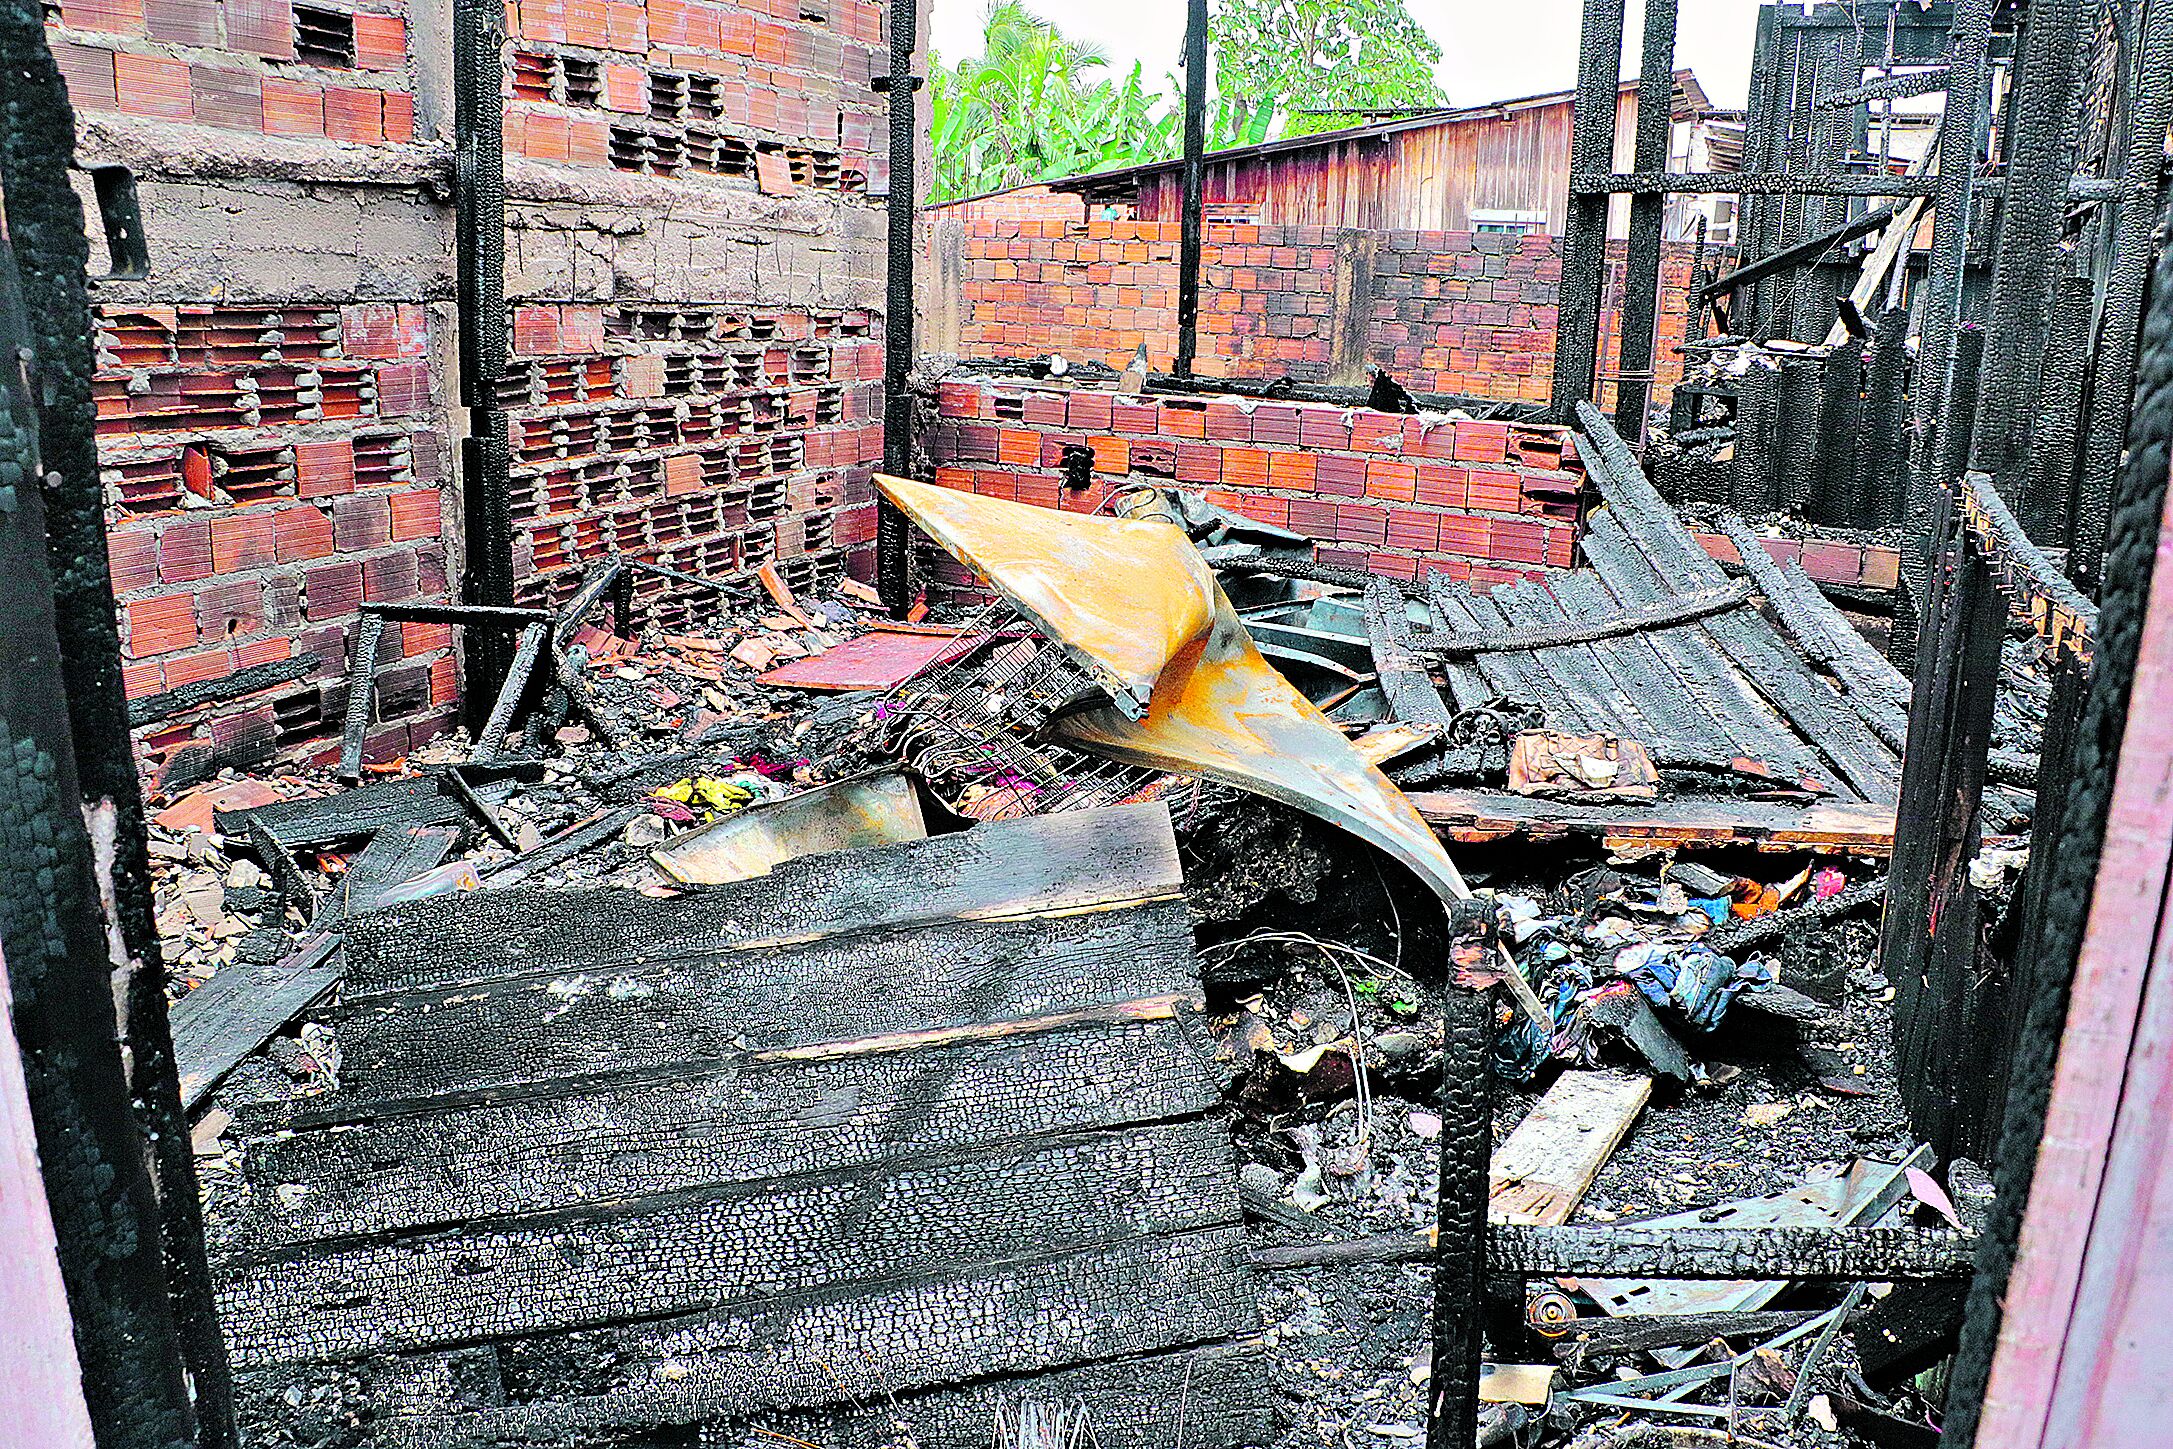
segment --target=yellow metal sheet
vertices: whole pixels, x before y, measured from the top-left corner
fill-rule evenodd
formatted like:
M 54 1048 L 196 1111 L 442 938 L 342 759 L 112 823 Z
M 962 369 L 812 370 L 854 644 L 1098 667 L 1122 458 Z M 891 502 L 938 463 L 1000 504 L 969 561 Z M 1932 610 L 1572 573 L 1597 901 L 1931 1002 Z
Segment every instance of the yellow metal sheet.
M 1284 801 L 1350 831 L 1400 861 L 1444 898 L 1470 893 L 1436 836 L 1399 789 L 1357 753 L 1336 726 L 1264 659 L 1198 553 L 1178 527 L 1164 519 L 1125 520 L 1072 514 L 965 494 L 878 475 L 881 490 L 960 561 L 982 574 L 1054 638 L 1143 683 L 1143 712 L 1112 705 L 1064 718 L 1050 732 L 1085 751 L 1134 764 L 1205 776 Z
M 1143 713 L 1165 666 L 1186 644 L 1204 634 L 1212 620 L 1218 587 L 1207 565 L 1180 530 L 1161 520 L 1135 521 L 1060 512 L 880 475 L 881 489 L 945 550 L 992 580 L 1049 638 L 1063 645 L 1107 687 L 1121 710 Z

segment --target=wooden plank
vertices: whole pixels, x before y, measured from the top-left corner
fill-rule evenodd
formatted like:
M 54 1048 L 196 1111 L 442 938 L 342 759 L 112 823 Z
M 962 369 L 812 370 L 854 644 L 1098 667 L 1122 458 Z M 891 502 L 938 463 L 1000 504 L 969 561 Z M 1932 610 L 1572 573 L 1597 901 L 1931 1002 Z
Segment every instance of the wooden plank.
M 366 836 L 401 824 L 455 824 L 467 818 L 464 803 L 443 793 L 435 776 L 420 775 L 372 781 L 330 796 L 285 800 L 244 811 L 217 811 L 217 828 L 224 834 L 245 834 L 245 816 L 252 816 L 288 849 L 327 845 Z
M 1600 838 L 1612 849 L 1672 846 L 1740 844 L 1775 850 L 1805 849 L 1882 856 L 1892 853 L 1896 819 L 1893 807 L 1862 804 L 1825 804 L 1804 808 L 1748 799 L 1664 801 L 1649 807 L 1614 807 L 1535 800 L 1498 791 L 1421 791 L 1408 795 L 1423 817 L 1446 837 L 1466 844 L 1513 837 L 1554 838 L 1569 835 Z
M 1667 750 L 1675 741 L 1651 719 L 1606 666 L 1599 646 L 1581 643 L 1532 650 L 1530 657 L 1576 700 L 1579 710 L 1601 730 Z M 1526 581 L 1496 588 L 1489 597 L 1512 627 L 1532 628 L 1567 623 L 1567 617 L 1554 597 L 1536 582 Z
M 1376 579 L 1365 594 L 1367 633 L 1375 673 L 1393 719 L 1447 733 L 1454 716 L 1433 684 L 1422 656 L 1418 653 L 1402 590 L 1389 580 Z
M 1460 710 L 1481 707 L 1498 696 L 1535 703 L 1516 657 L 1488 653 L 1475 656 L 1453 656 L 1444 658 L 1441 665 L 1454 702 Z M 1436 572 L 1428 577 L 1430 607 L 1441 632 L 1471 638 L 1495 631 L 1482 630 L 1469 605 L 1473 596 L 1467 588 L 1452 582 L 1444 575 Z
M 759 1422 L 790 1409 L 853 1403 L 886 1405 L 893 1393 L 1043 1371 L 1053 1363 L 1106 1360 L 1236 1337 L 1260 1326 L 1254 1285 L 1237 1260 L 1244 1230 L 1232 1228 L 1116 1243 L 1085 1251 L 879 1283 L 866 1296 L 789 1299 L 502 1346 L 495 1357 L 524 1392 L 500 1406 L 426 1418 L 385 1418 L 373 1425 L 373 1443 L 388 1449 L 467 1449 L 479 1445 L 575 1441 L 616 1430 L 738 1418 Z
M 1239 1218 L 1224 1128 L 1212 1119 L 1193 1119 L 1117 1132 L 1080 1133 L 994 1153 L 979 1145 L 902 1162 L 823 1171 L 785 1180 L 640 1199 L 631 1203 L 491 1220 L 451 1232 L 279 1249 L 235 1268 L 218 1290 L 221 1320 L 235 1366 L 341 1359 L 825 1296 L 972 1266 L 1074 1253 L 1116 1239 L 1161 1237 L 1223 1227 Z
M 1556 1224 L 1567 1221 L 1609 1157 L 1637 1119 L 1652 1090 L 1651 1078 L 1610 1072 L 1571 1071 L 1563 1073 L 1493 1154 L 1489 1175 L 1490 1220 L 1501 1223 Z
M 1801 737 L 1763 692 L 1755 687 L 1702 626 L 1692 625 L 1656 631 L 1649 638 L 1675 671 L 1683 689 L 1701 699 L 1719 717 L 1730 721 L 1742 754 L 1764 761 L 1793 775 L 1813 778 L 1844 799 L 1856 796 L 1832 766 Z M 1652 563 L 1641 553 L 1621 520 L 1603 512 L 1591 519 L 1585 552 L 1609 592 L 1622 603 L 1649 603 L 1669 593 Z
M 241 1062 L 278 1031 L 331 991 L 340 979 L 339 938 L 330 932 L 306 936 L 298 950 L 269 966 L 233 962 L 176 1002 L 169 1013 L 183 1108 L 193 1113 Z
M 342 1043 L 340 1102 L 350 1108 L 725 1060 L 742 1053 L 809 1047 L 876 1036 L 1035 1018 L 1055 1009 L 1105 1005 L 1196 989 L 1187 906 L 1174 899 L 1131 908 L 1043 918 L 927 922 L 893 930 L 849 932 L 789 945 L 701 952 L 542 976 L 501 977 L 433 992 L 382 996 L 344 1006 L 326 1017 Z M 607 927 L 615 914 L 590 903 L 588 911 Z
M 1676 748 L 1700 758 L 1722 760 L 1743 753 L 1725 727 L 1715 718 L 1699 695 L 1685 691 L 1644 631 L 1612 640 L 1600 654 L 1619 682 L 1638 700 L 1642 710 L 1663 727 Z M 1548 582 L 1566 617 L 1577 619 L 1600 616 L 1617 607 L 1593 572 L 1587 568 L 1551 577 Z
M 350 1124 L 312 1109 L 311 1098 L 239 1117 L 244 1130 L 260 1136 L 244 1154 L 249 1193 L 218 1217 L 223 1251 L 262 1249 L 313 1238 L 442 1228 L 490 1218 L 889 1162 L 914 1154 L 1070 1130 L 1109 1128 L 1209 1111 L 1220 1099 L 1220 1084 L 1181 1022 L 1168 1019 L 1076 1024 L 1027 1037 L 809 1062 L 732 1061 L 702 1073 L 662 1073 Z
M 765 877 L 664 900 L 632 897 L 601 919 L 587 894 L 536 890 L 489 891 L 409 904 L 355 920 L 350 930 L 348 998 L 506 977 L 609 969 L 949 918 L 990 920 L 1106 907 L 1181 894 L 1182 876 L 1166 806 L 1158 802 L 1000 822 L 879 850 L 837 853 L 787 862 Z

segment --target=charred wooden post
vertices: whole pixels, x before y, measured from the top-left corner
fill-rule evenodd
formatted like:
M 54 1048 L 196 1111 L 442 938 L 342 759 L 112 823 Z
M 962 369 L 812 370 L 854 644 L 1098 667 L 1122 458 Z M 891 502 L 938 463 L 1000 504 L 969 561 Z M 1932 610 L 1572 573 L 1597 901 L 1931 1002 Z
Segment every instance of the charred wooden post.
M 1864 503 L 1858 521 L 1862 526 L 1885 527 L 1901 519 L 1906 505 L 1907 443 L 1903 421 L 1910 366 L 1907 338 L 1909 315 L 1906 308 L 1890 307 L 1881 314 L 1873 340 L 1862 412 L 1865 443 L 1860 455 L 1860 471 L 1856 491 Z M 1921 367 L 1917 376 L 1922 387 Z
M 2055 280 L 2073 167 L 2079 108 L 2075 103 L 2075 70 L 2084 6 L 2032 7 L 2023 34 L 2007 115 L 2009 155 L 1999 213 L 1986 348 L 1970 465 L 1989 474 L 2036 542 L 2058 543 L 2055 513 L 2028 486 L 2041 393 L 2048 377 L 2064 371 L 2082 372 L 2081 357 L 2053 357 Z
M 1183 157 L 1177 309 L 1178 339 L 1173 371 L 1178 378 L 1191 378 L 1197 353 L 1199 282 L 1203 237 L 1203 157 L 1205 148 L 1207 69 L 1207 0 L 1189 0 L 1184 48 Z
M 2078 508 L 2077 464 L 2096 295 L 2096 282 L 2086 274 L 2069 273 L 2059 276 L 2051 316 L 2047 363 L 2038 402 L 2032 449 L 2021 488 L 2024 507 L 2043 517 L 2052 536 L 2070 540 Z
M 180 1329 L 173 1306 L 152 1159 L 132 1106 L 116 1010 L 115 971 L 133 974 L 113 945 L 121 930 L 101 898 L 119 884 L 120 860 L 97 861 L 87 821 L 119 847 L 123 819 L 109 797 L 88 811 L 71 728 L 68 671 L 86 667 L 60 640 L 64 606 L 47 550 L 65 543 L 72 469 L 89 443 L 89 359 L 60 350 L 35 351 L 57 317 L 34 334 L 11 250 L 0 247 L 0 569 L 0 817 L 0 940 L 24 1080 L 84 1387 L 99 1445 L 162 1449 L 196 1440 Z M 27 78 L 0 111 L 0 163 L 14 244 L 65 250 L 72 234 L 77 311 L 86 259 L 79 209 L 63 177 L 58 193 L 39 185 L 40 149 L 65 168 L 73 132 L 37 6 L 14 1 L 0 6 L 0 61 L 13 84 Z M 40 411 L 63 421 L 80 401 L 80 426 L 56 428 L 62 447 L 48 459 L 39 450 Z M 49 253 L 24 267 L 46 295 L 66 286 Z M 93 560 L 63 556 L 79 575 L 105 581 L 102 537 Z M 168 1191 L 194 1198 L 193 1168 Z M 0 1252 L 35 1253 L 36 1243 L 9 1241 Z M 48 523 L 46 492 L 58 505 Z
M 1861 431 L 1863 422 L 1863 374 L 1864 344 L 1853 337 L 1833 350 L 1823 367 L 1816 450 L 1816 476 L 1808 513 L 1813 521 L 1846 526 L 1863 526 L 1864 496 L 1860 488 Z
M 1881 970 L 1896 984 L 1895 1023 L 1898 1074 L 1913 1127 L 1944 1156 L 1981 1152 L 1981 1119 L 1968 1106 L 1981 1097 L 1980 1084 L 1964 1080 L 1972 1059 L 1989 1055 L 1978 1033 L 1963 1030 L 1975 1011 L 1972 990 L 1979 941 L 1976 896 L 1967 871 L 1979 844 L 1981 803 L 2006 610 L 1989 571 L 1970 543 L 1952 493 L 1943 491 L 1934 521 L 1944 540 L 1941 565 L 1934 577 L 1912 698 L 1898 817 L 1918 825 L 1897 835 L 1880 943 Z
M 877 88 L 887 91 L 889 131 L 885 329 L 885 399 L 883 447 L 884 469 L 893 476 L 912 476 L 913 406 L 909 385 L 914 349 L 914 232 L 916 209 L 917 145 L 912 64 L 918 33 L 918 0 L 891 0 L 887 22 L 889 59 L 887 75 L 877 78 Z M 898 615 L 910 604 L 911 578 L 908 525 L 902 513 L 887 499 L 877 498 L 877 588 L 883 605 Z
M 1442 1122 L 1436 1231 L 1440 1249 L 1435 1261 L 1428 1449 L 1461 1449 L 1475 1442 L 1488 1268 L 1488 1171 L 1492 1148 L 1490 1062 L 1494 1024 L 1493 1007 L 1486 994 L 1451 984 L 1446 993 L 1440 1112 Z M 1492 940 L 1491 921 L 1476 930 L 1482 942 Z
M 1777 56 L 1781 42 L 1776 25 L 1779 7 L 1757 6 L 1742 164 L 1747 169 L 1774 170 L 1774 122 L 1781 114 L 1777 91 L 1781 80 Z M 1765 258 L 1777 252 L 1778 208 L 1765 195 L 1745 195 L 1739 203 L 1737 239 L 1741 256 Z M 1739 294 L 1731 304 L 1731 317 L 1752 320 L 1764 314 L 1768 290 L 1761 285 L 1746 296 Z
M 206 1264 L 193 1152 L 182 1110 L 149 877 L 141 789 L 130 737 L 96 447 L 87 241 L 81 204 L 70 182 L 76 127 L 64 84 L 47 43 L 42 7 L 16 0 L 0 2 L 0 73 L 9 77 L 0 111 L 0 175 L 12 254 L 8 282 L 7 389 L 20 387 L 19 365 L 32 366 L 35 388 L 10 401 L 20 448 L 42 454 L 42 464 L 21 474 L 18 496 L 42 493 L 42 523 L 15 515 L 26 536 L 43 545 L 51 601 L 0 612 L 8 636 L 49 611 L 57 635 L 59 672 L 48 691 L 31 687 L 49 725 L 63 708 L 76 781 L 54 808 L 84 809 L 95 826 L 109 929 L 76 964 L 104 963 L 117 972 L 125 1088 L 113 1133 L 131 1132 L 131 1162 L 77 1164 L 124 1179 L 112 1190 L 126 1194 L 148 1144 L 150 1182 L 160 1216 L 141 1223 L 152 1265 L 162 1264 L 194 1389 L 201 1449 L 221 1449 L 235 1442 L 229 1375 Z M 109 978 L 80 1030 L 111 1032 L 116 983 Z M 128 1413 L 136 1387 L 123 1381 L 99 1414 Z M 48 757 L 20 753 L 38 730 L 19 712 L 18 768 Z M 13 983 L 18 1003 L 36 994 L 35 978 Z M 99 1350 L 109 1367 L 131 1347 Z
M 2133 72 L 2128 137 L 2120 173 L 2127 187 L 2112 227 L 2112 258 L 2100 314 L 2069 562 L 2070 574 L 2088 595 L 2097 593 L 2111 507 L 2129 429 L 2129 412 L 2135 393 L 2136 358 L 2145 294 L 2155 248 L 2153 233 L 2160 216 L 2160 189 L 2165 167 L 2164 137 L 2173 119 L 2173 18 L 2163 0 L 2135 6 L 2140 50 Z
M 506 9 L 492 0 L 455 0 L 453 15 L 457 297 L 460 400 L 470 418 L 460 455 L 466 517 L 464 599 L 474 604 L 509 605 L 513 602 L 508 423 L 501 397 L 510 341 L 504 284 L 506 196 L 504 174 L 502 83 Z M 481 726 L 511 660 L 511 640 L 503 629 L 462 630 L 467 669 L 464 712 L 471 731 Z
M 1773 510 L 1777 472 L 1772 451 L 1779 429 L 1780 378 L 1778 372 L 1755 362 L 1739 381 L 1731 506 L 1739 513 L 1756 517 Z
M 1551 398 L 1551 417 L 1563 424 L 1573 419 L 1576 403 L 1594 398 L 1600 323 L 1600 301 L 1606 277 L 1606 231 L 1611 197 L 1605 193 L 1579 193 L 1573 186 L 1565 227 Z M 1585 0 L 1580 34 L 1579 67 L 1571 147 L 1572 172 L 1608 172 L 1612 167 L 1624 16 L 1624 0 Z
M 1942 1443 L 1972 1449 L 2000 1330 L 2024 1214 L 2037 1175 L 2055 1064 L 2093 901 L 2116 771 L 2127 726 L 2161 539 L 2169 462 L 2173 460 L 2173 254 L 2161 254 L 2151 286 L 2150 320 L 2143 341 L 2124 463 L 2111 501 L 2088 699 L 2067 751 L 2066 790 L 2056 818 L 2033 838 L 2033 859 L 2044 863 L 2043 902 L 2017 954 L 2032 962 L 2028 994 L 2016 1004 L 2022 1016 L 1994 1177 L 1998 1188 L 1980 1246 L 1951 1381 Z
M 1818 429 L 1823 405 L 1821 367 L 1807 360 L 1784 360 L 1778 379 L 1778 428 L 1775 441 L 1780 473 L 1776 482 L 1777 500 L 1784 509 L 1801 516 L 1809 506 L 1814 493 L 1821 439 Z
M 1974 175 L 1987 82 L 1986 65 L 1994 0 L 1957 0 L 1951 18 L 1946 103 L 1939 139 L 1939 171 L 1930 260 L 1922 288 L 1920 339 L 1912 401 L 1904 519 L 1909 531 L 1902 550 L 1905 600 L 1898 608 L 1889 653 L 1899 661 L 1912 660 L 1938 541 L 1929 530 L 1935 494 L 1953 475 L 1940 469 L 1952 390 L 1955 335 L 1959 328 Z
M 1621 310 L 1615 424 L 1633 444 L 1643 440 L 1653 381 L 1665 198 L 1664 194 L 1637 195 L 1630 204 L 1624 290 Z M 1666 169 L 1672 126 L 1677 0 L 1646 0 L 1638 87 L 1634 169 L 1640 173 Z

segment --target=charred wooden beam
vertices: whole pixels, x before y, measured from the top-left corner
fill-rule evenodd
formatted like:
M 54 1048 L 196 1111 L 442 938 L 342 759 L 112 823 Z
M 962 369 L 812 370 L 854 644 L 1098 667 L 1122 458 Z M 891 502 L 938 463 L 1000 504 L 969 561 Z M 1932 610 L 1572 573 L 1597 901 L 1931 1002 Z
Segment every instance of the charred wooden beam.
M 1567 1325 L 1566 1332 L 1554 1341 L 1556 1356 L 1603 1357 L 1643 1352 L 1657 1348 L 1704 1344 L 1716 1339 L 1748 1339 L 1762 1341 L 1821 1316 L 1814 1310 L 1778 1310 L 1579 1318 Z
M 1801 175 L 1785 172 L 1680 173 L 1614 173 L 1576 169 L 1571 172 L 1570 191 L 1573 199 L 1629 194 L 1729 194 L 1779 196 L 1837 196 L 1902 197 L 1937 195 L 1939 178 L 1836 173 Z
M 1928 69 L 1901 73 L 1821 96 L 1813 104 L 1819 108 L 1847 108 L 1878 100 L 1901 99 L 1945 91 L 1948 83 L 1948 66 L 1936 66 Z
M 1435 635 L 1420 646 L 1421 653 L 1441 657 L 1468 657 L 1489 653 L 1521 652 L 1582 643 L 1590 643 L 1687 623 L 1748 604 L 1751 592 L 1748 585 L 1740 582 L 1726 587 L 1674 596 L 1660 602 L 1618 610 L 1612 616 L 1553 625 L 1511 629 L 1503 632 Z
M 477 734 L 472 758 L 479 764 L 493 760 L 503 745 L 514 715 L 529 688 L 530 682 L 550 631 L 549 621 L 531 623 L 523 631 L 503 683 L 481 730 Z
M 553 616 L 549 610 L 506 605 L 447 603 L 390 603 L 364 602 L 358 608 L 363 615 L 379 617 L 388 622 L 436 623 L 506 629 L 520 629 L 537 622 L 549 622 Z
M 349 660 L 347 705 L 337 775 L 344 781 L 357 782 L 361 779 L 364 749 L 375 698 L 375 670 L 384 630 L 385 618 L 374 614 L 364 614 L 358 619 Z
M 1204 163 L 1206 120 L 1208 14 L 1206 0 L 1188 0 L 1183 59 L 1182 157 L 1180 235 L 1177 299 L 1177 341 L 1173 372 L 1188 379 L 1193 373 L 1197 350 L 1200 274 L 1203 238 Z
M 918 173 L 918 130 L 914 93 L 918 83 L 911 71 L 920 31 L 919 0 L 889 0 L 886 25 L 887 67 L 877 86 L 885 92 L 888 124 L 888 181 L 885 202 L 886 243 L 884 329 L 884 408 L 882 440 L 884 469 L 893 476 L 913 477 L 915 403 L 909 383 L 915 352 L 915 287 L 914 268 Z M 910 535 L 906 518 L 887 498 L 877 498 L 877 587 L 882 604 L 898 616 L 909 606 L 912 585 Z
M 131 728 L 155 723 L 192 708 L 236 698 L 308 677 L 323 663 L 323 656 L 309 652 L 243 669 L 217 679 L 199 681 L 170 690 L 128 701 L 127 722 Z
M 1487 1271 L 1510 1275 L 1709 1280 L 1929 1281 L 1968 1277 L 1977 1235 L 1946 1229 L 1858 1227 L 1770 1227 L 1766 1228 L 1594 1226 L 1541 1226 L 1494 1223 L 1485 1232 Z M 1248 1256 L 1253 1267 L 1270 1270 L 1436 1260 L 1436 1234 L 1430 1230 L 1316 1244 L 1258 1249 Z
M 1784 250 L 1739 267 L 1701 289 L 1697 295 L 1700 303 L 1707 303 L 1795 267 L 1816 262 L 1832 249 L 1879 229 L 1896 215 L 1897 207 L 1890 203 Z
M 1415 643 L 1413 627 L 1405 610 L 1405 600 L 1401 591 L 1378 580 L 1367 588 L 1364 603 L 1367 635 L 1377 679 L 1393 719 L 1446 732 L 1453 722 L 1453 714 L 1430 679 Z
M 1629 213 L 1624 287 L 1620 315 L 1615 423 L 1632 439 L 1643 440 L 1654 365 L 1665 197 L 1656 193 L 1633 196 Z M 1633 165 L 1640 171 L 1649 171 L 1666 165 L 1672 132 L 1677 0 L 1645 0 Z
M 1593 399 L 1598 355 L 1601 298 L 1606 276 L 1606 236 L 1609 194 L 1571 194 L 1563 242 L 1563 260 L 1550 405 L 1554 420 L 1567 423 L 1578 403 Z M 1572 168 L 1603 172 L 1613 164 L 1624 17 L 1620 0 L 1585 0 L 1580 31 L 1578 76 L 1571 143 Z

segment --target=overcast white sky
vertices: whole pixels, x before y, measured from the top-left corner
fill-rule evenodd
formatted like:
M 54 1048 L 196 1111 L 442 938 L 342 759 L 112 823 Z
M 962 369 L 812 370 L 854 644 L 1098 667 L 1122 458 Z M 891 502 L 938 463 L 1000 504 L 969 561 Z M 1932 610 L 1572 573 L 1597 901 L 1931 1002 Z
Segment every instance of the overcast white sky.
M 1444 49 L 1437 77 L 1452 104 L 1468 105 L 1567 88 L 1574 84 L 1581 0 L 1406 0 L 1406 8 Z M 1152 83 L 1174 68 L 1183 43 L 1184 0 L 1025 0 L 1032 11 L 1058 24 L 1066 34 L 1101 45 L 1121 75 L 1138 58 Z M 1691 67 L 1717 106 L 1741 107 L 1746 93 L 1756 0 L 1680 0 L 1677 65 Z M 946 62 L 977 53 L 988 0 L 930 0 L 933 47 Z M 1642 5 L 1632 0 L 1626 27 L 1626 76 L 1635 72 Z

